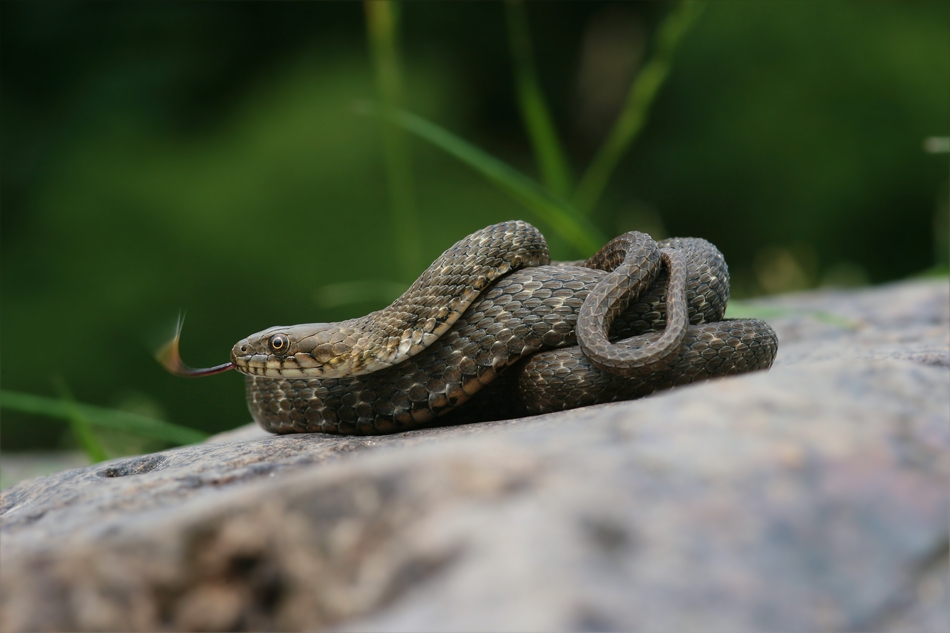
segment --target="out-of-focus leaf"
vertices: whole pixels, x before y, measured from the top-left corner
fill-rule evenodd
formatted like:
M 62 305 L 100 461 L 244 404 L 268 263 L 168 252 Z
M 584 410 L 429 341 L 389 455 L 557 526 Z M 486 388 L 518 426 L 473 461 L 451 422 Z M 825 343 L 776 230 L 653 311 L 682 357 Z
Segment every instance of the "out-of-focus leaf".
M 395 254 L 400 266 L 400 277 L 411 280 L 419 268 L 420 233 L 414 193 L 411 157 L 405 133 L 401 128 L 389 121 L 383 121 L 383 145 L 390 199 L 393 229 L 395 233 Z M 399 34 L 400 4 L 396 2 L 377 0 L 366 0 L 364 4 L 368 36 L 374 64 L 377 89 L 384 104 L 389 108 L 404 107 L 405 103 L 398 38 Z
M 513 197 L 547 223 L 582 254 L 589 255 L 596 251 L 606 240 L 597 228 L 588 220 L 577 213 L 571 205 L 522 173 L 477 147 L 446 130 L 416 115 L 400 110 L 387 110 L 371 104 L 361 104 L 359 112 L 381 117 L 396 123 L 454 156 L 479 172 Z
M 572 200 L 575 207 L 581 214 L 588 215 L 593 211 L 618 163 L 637 137 L 646 122 L 650 107 L 671 70 L 673 56 L 682 38 L 705 5 L 687 0 L 682 0 L 662 22 L 657 35 L 653 54 L 640 71 L 631 86 L 623 109 L 613 127 L 582 178 Z
M 4 390 L 0 392 L 0 407 L 30 413 L 68 419 L 77 413 L 83 416 L 88 424 L 112 428 L 177 444 L 187 444 L 200 442 L 207 438 L 208 434 L 192 429 L 144 416 L 111 409 L 34 395 Z
M 522 117 L 530 139 L 543 183 L 553 192 L 562 197 L 570 196 L 571 178 L 565 151 L 559 140 L 550 111 L 541 89 L 535 68 L 525 6 L 522 0 L 507 0 L 507 8 L 509 40 L 514 66 L 518 99 Z
M 66 405 L 67 417 L 71 428 L 80 446 L 92 464 L 106 460 L 108 456 L 105 449 L 95 435 L 88 421 L 78 409 L 65 381 L 61 376 L 56 376 L 54 380 L 55 386 L 61 397 L 60 401 Z

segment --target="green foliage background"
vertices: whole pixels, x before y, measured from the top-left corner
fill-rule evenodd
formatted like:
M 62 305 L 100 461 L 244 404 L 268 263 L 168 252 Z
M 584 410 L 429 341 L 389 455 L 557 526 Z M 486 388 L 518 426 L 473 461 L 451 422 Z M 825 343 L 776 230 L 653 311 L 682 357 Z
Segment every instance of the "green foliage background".
M 335 304 L 320 287 L 343 282 L 373 282 L 383 290 L 407 283 L 452 242 L 488 224 L 516 217 L 535 222 L 550 238 L 555 258 L 583 257 L 539 219 L 463 164 L 415 138 L 408 145 L 420 244 L 410 265 L 398 255 L 386 177 L 380 119 L 357 115 L 356 103 L 379 100 L 367 39 L 363 5 L 356 3 L 165 3 L 5 2 L 0 5 L 0 160 L 0 232 L 2 389 L 54 396 L 59 379 L 79 402 L 132 411 L 213 433 L 248 422 L 241 377 L 233 373 L 192 382 L 167 375 L 151 357 L 149 345 L 169 335 L 179 308 L 188 308 L 181 353 L 195 367 L 224 362 L 235 340 L 271 325 L 344 319 L 382 306 L 383 291 L 357 303 Z M 944 2 L 854 2 L 711 2 L 683 41 L 643 131 L 609 183 L 591 219 L 606 236 L 637 228 L 655 236 L 700 235 L 719 245 L 731 267 L 734 297 L 820 286 L 886 282 L 946 264 L 948 159 L 922 150 L 925 137 L 947 136 L 950 101 L 950 5 Z M 402 6 L 401 44 L 406 107 L 533 176 L 538 175 L 519 111 L 502 3 L 413 3 Z M 577 179 L 610 128 L 669 4 L 529 3 L 527 13 L 539 79 Z M 3 410 L 3 450 L 63 446 L 75 441 L 65 422 Z

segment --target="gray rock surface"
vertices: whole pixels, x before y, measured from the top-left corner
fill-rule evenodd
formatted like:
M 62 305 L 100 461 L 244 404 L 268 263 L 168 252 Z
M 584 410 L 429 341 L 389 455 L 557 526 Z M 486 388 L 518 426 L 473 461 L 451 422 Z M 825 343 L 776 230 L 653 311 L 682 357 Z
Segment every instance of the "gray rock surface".
M 688 386 L 645 399 L 517 420 L 420 431 L 383 437 L 271 436 L 247 427 L 199 445 L 91 466 L 17 484 L 0 496 L 0 626 L 1 630 L 233 630 L 237 629 L 440 630 L 865 630 L 950 631 L 947 564 L 950 502 L 950 283 L 941 280 L 909 282 L 853 292 L 813 292 L 758 302 L 782 342 L 772 371 Z

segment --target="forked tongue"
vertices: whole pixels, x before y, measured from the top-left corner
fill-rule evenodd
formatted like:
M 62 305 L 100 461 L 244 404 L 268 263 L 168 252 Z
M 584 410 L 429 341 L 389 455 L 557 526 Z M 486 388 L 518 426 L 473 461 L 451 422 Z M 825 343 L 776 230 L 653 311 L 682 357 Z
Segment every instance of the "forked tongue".
M 214 367 L 197 369 L 187 366 L 181 359 L 179 351 L 179 342 L 183 321 L 183 316 L 179 318 L 174 337 L 156 351 L 155 357 L 166 370 L 175 375 L 186 377 L 203 377 L 225 372 L 236 367 L 232 361 Z

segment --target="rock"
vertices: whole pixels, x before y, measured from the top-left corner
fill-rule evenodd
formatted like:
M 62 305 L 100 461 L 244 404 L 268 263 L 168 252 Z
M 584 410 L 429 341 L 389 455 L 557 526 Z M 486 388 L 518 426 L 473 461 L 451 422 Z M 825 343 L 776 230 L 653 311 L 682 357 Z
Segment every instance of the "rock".
M 950 626 L 947 565 L 950 504 L 950 285 L 943 280 L 909 282 L 859 291 L 810 292 L 756 303 L 781 336 L 781 350 L 772 371 L 688 386 L 645 399 L 517 420 L 419 431 L 382 437 L 268 436 L 249 428 L 209 443 L 85 467 L 17 484 L 0 496 L 0 630 L 212 630 L 333 628 L 339 630 L 947 630 Z

